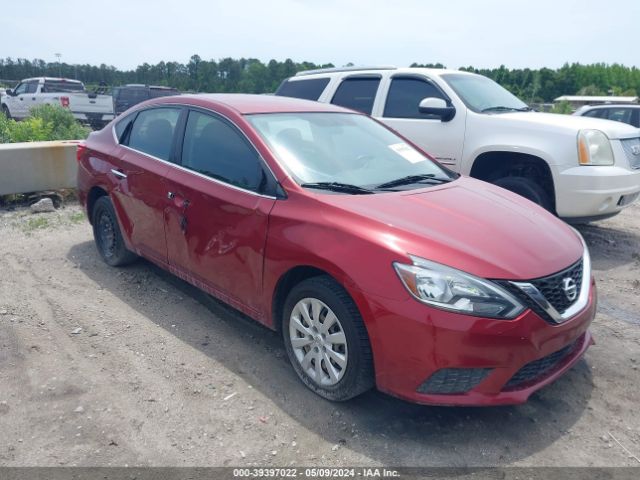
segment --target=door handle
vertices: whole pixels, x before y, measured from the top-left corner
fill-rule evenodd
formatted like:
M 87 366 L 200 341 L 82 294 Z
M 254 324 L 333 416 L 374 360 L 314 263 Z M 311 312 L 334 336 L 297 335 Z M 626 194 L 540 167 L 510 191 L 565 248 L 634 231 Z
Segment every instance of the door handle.
M 126 179 L 127 177 L 127 175 L 122 171 L 118 169 L 111 169 L 111 173 L 113 174 L 120 179 Z

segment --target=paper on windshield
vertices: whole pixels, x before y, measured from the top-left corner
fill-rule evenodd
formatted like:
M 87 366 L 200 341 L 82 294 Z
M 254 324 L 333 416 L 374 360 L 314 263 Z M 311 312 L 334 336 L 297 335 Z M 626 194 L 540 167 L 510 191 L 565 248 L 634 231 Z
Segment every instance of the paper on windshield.
M 389 148 L 404 158 L 408 161 L 412 163 L 418 163 L 426 160 L 424 156 L 414 149 L 409 145 L 405 143 L 397 143 L 395 144 L 388 145 L 388 149 Z

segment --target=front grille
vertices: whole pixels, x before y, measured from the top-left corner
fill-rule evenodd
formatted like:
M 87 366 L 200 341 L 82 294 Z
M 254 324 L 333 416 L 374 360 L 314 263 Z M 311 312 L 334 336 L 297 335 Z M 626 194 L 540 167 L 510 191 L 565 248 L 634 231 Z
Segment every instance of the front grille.
M 579 343 L 579 339 L 559 350 L 547 356 L 524 365 L 505 385 L 503 390 L 514 390 L 524 385 L 549 374 L 565 359 L 573 352 Z
M 631 168 L 636 169 L 640 169 L 640 138 L 633 138 L 631 139 L 625 139 L 621 140 L 622 147 L 630 163 Z
M 429 394 L 458 394 L 467 392 L 472 389 L 485 379 L 492 369 L 488 368 L 448 368 L 436 371 L 433 375 L 418 387 L 417 392 Z
M 580 294 L 583 272 L 583 263 L 581 259 L 575 264 L 567 269 L 553 275 L 529 282 L 537 288 L 551 305 L 561 314 L 565 312 L 578 298 Z M 576 288 L 576 297 L 570 301 L 565 292 L 563 282 L 566 278 L 570 278 L 575 282 Z

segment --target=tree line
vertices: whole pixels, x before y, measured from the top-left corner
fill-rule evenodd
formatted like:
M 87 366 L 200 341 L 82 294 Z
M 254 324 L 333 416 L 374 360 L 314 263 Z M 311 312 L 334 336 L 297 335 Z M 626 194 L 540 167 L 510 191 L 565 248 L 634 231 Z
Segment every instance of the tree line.
M 78 79 L 89 85 L 96 85 L 102 82 L 114 86 L 130 83 L 171 86 L 183 91 L 204 92 L 236 92 L 259 93 L 273 92 L 283 80 L 299 71 L 320 68 L 334 67 L 334 64 L 317 64 L 310 62 L 295 62 L 289 59 L 283 61 L 271 60 L 265 63 L 253 58 L 206 60 L 194 54 L 187 63 L 161 61 L 154 65 L 144 63 L 133 70 L 121 70 L 109 65 L 71 64 L 60 62 L 46 62 L 40 59 L 0 59 L 0 78 L 6 85 L 24 78 L 42 76 L 58 76 Z M 587 65 L 577 63 L 567 64 L 557 69 L 544 68 L 536 69 L 510 69 L 504 66 L 491 69 L 478 69 L 471 66 L 459 69 L 485 75 L 496 81 L 528 103 L 552 102 L 554 98 L 566 94 L 599 95 L 625 95 L 636 96 L 640 91 L 640 69 L 616 64 L 599 63 Z M 421 64 L 415 63 L 410 66 L 426 66 L 436 68 L 445 68 L 441 63 Z

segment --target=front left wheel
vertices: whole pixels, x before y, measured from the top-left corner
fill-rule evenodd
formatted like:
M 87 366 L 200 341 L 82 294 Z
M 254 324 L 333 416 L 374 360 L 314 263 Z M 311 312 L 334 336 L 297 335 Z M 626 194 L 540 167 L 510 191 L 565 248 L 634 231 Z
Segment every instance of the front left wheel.
M 137 259 L 137 256 L 126 248 L 111 200 L 106 196 L 101 196 L 96 202 L 93 208 L 92 215 L 92 220 L 95 243 L 100 254 L 104 261 L 111 266 L 122 266 L 131 263 Z
M 374 384 L 372 353 L 368 335 L 359 311 L 350 296 L 341 286 L 328 276 L 318 276 L 303 281 L 290 292 L 285 303 L 282 333 L 288 357 L 297 374 L 306 386 L 319 395 L 332 401 L 343 401 L 354 397 L 372 388 Z

